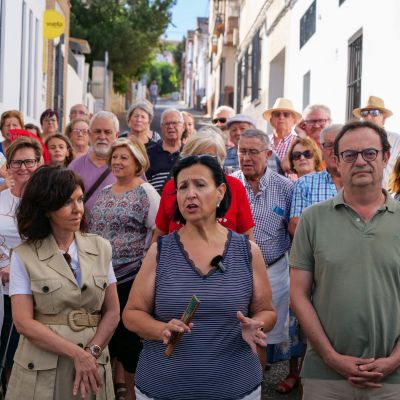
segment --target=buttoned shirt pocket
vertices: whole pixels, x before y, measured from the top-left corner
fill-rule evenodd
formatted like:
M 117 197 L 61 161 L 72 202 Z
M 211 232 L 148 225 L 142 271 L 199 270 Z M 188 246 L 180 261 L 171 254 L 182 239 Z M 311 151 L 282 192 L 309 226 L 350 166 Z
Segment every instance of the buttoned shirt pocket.
M 108 276 L 106 275 L 94 275 L 93 277 L 95 285 L 95 291 L 98 298 L 99 303 L 99 310 L 104 301 L 105 291 L 109 285 L 108 282 Z
M 33 297 L 35 302 L 35 310 L 41 313 L 46 314 L 55 314 L 61 312 L 63 308 L 63 304 L 60 300 L 60 289 L 62 288 L 62 284 L 61 280 L 55 279 L 48 279 L 44 280 L 31 280 L 31 289 L 33 293 Z

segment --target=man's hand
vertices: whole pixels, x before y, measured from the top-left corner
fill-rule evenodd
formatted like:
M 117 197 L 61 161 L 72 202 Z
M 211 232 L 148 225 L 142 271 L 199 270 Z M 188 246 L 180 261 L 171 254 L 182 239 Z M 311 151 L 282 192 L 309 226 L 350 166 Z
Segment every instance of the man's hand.
M 333 358 L 329 360 L 328 365 L 340 374 L 347 378 L 348 382 L 352 385 L 358 388 L 378 388 L 383 386 L 378 381 L 383 378 L 383 373 L 375 368 L 367 367 L 379 361 L 372 358 L 366 359 L 343 355 L 337 353 Z

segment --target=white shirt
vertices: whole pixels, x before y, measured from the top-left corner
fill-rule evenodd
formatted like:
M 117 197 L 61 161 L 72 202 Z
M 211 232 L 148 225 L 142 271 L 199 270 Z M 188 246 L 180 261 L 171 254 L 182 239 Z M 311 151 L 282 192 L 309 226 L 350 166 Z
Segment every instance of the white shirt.
M 20 258 L 17 253 L 13 253 L 11 259 L 10 284 L 9 295 L 23 294 L 32 295 L 31 284 L 29 277 L 24 264 Z M 68 253 L 71 257 L 71 266 L 75 273 L 77 280 L 80 286 L 80 265 L 78 255 L 78 251 L 75 240 L 73 241 L 68 250 Z M 108 274 L 108 284 L 116 283 L 116 280 L 113 268 L 111 262 L 110 262 Z M 61 254 L 63 252 L 60 250 Z
M 391 132 L 387 131 L 388 140 L 391 146 L 390 152 L 391 154 L 387 164 L 384 170 L 382 185 L 383 188 L 388 189 L 388 187 L 389 179 L 390 175 L 393 171 L 395 164 L 400 153 L 400 134 L 393 132 Z
M 17 229 L 17 223 L 15 217 L 16 208 L 20 202 L 20 198 L 15 196 L 11 193 L 10 188 L 0 192 L 0 268 L 4 268 L 10 265 L 10 251 L 22 242 Z M 3 290 L 4 294 L 8 294 L 8 284 L 6 284 Z

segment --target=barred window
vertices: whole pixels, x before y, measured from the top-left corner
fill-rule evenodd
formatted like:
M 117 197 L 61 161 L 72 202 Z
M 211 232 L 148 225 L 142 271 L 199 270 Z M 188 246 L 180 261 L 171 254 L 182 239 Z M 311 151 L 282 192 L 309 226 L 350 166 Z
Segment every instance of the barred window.
M 309 40 L 316 30 L 316 0 L 310 5 L 310 6 L 300 20 L 300 47 L 301 49 L 308 40 Z
M 355 108 L 360 107 L 361 103 L 361 89 L 362 67 L 362 34 L 361 34 L 350 42 L 348 48 L 348 67 L 347 90 L 347 117 L 348 119 L 352 117 L 352 110 Z

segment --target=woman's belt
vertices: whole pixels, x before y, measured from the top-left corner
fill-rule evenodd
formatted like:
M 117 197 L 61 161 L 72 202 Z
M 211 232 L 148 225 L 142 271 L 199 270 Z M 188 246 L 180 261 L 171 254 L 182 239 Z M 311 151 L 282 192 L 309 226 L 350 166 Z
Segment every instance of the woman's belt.
M 51 325 L 64 325 L 69 326 L 72 330 L 76 332 L 81 331 L 87 327 L 95 327 L 99 325 L 101 318 L 100 313 L 89 313 L 85 310 L 73 310 L 66 314 L 60 314 L 54 315 L 44 314 L 36 312 L 34 316 L 34 319 L 44 324 Z

